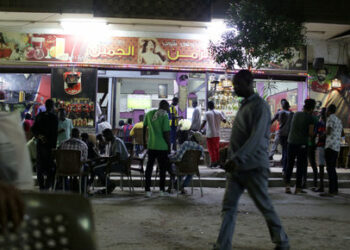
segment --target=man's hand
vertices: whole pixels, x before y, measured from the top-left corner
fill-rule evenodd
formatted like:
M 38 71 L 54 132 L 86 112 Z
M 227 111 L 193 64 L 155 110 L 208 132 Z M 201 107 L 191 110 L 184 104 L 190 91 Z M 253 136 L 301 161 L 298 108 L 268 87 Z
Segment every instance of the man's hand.
M 23 219 L 24 213 L 24 205 L 22 201 L 19 193 L 17 189 L 11 185 L 3 182 L 0 182 L 0 223 L 1 229 L 2 231 L 6 231 L 8 222 L 13 222 L 13 223 L 16 229 L 19 226 Z
M 227 160 L 224 165 L 223 168 L 226 172 L 233 172 L 237 170 L 237 167 L 234 161 L 232 160 Z

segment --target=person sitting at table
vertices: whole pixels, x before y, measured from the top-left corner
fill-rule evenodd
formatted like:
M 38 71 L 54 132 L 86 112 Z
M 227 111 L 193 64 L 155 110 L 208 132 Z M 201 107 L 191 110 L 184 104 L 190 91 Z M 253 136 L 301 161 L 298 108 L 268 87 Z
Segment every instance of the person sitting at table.
M 202 146 L 200 144 L 202 143 L 203 139 L 202 135 L 198 132 L 194 132 L 185 142 L 181 144 L 180 148 L 175 155 L 171 155 L 169 160 L 173 163 L 180 162 L 187 151 L 192 150 L 197 150 L 201 151 L 201 154 L 204 159 L 204 150 Z M 188 185 L 192 179 L 193 175 L 187 175 L 184 181 L 180 186 L 181 195 L 182 194 L 186 194 L 186 192 L 184 188 L 188 186 Z M 175 189 L 177 184 L 177 180 L 175 180 L 174 185 Z M 182 181 L 182 175 L 180 178 L 180 184 Z
M 97 148 L 99 156 L 102 156 L 106 154 L 107 143 L 105 141 L 102 135 L 103 134 L 98 134 L 97 136 L 96 134 Z
M 85 142 L 80 139 L 80 132 L 78 128 L 73 128 L 71 131 L 71 138 L 62 142 L 58 149 L 61 150 L 77 150 L 81 152 L 81 160 L 82 162 L 87 161 L 88 157 L 88 147 L 85 143 Z M 74 177 L 71 186 L 73 186 L 72 190 L 77 192 L 78 188 L 76 187 L 78 184 L 76 177 Z M 82 171 L 86 171 L 87 167 L 84 163 Z M 82 189 L 84 192 L 84 184 L 83 186 L 84 181 L 82 181 Z
M 87 145 L 88 149 L 88 159 L 95 159 L 99 157 L 99 155 L 95 145 L 94 144 L 90 139 L 89 141 L 89 135 L 86 133 L 82 133 L 81 136 L 82 141 Z
M 78 128 L 73 128 L 71 132 L 71 138 L 62 142 L 58 149 L 65 150 L 77 150 L 81 151 L 81 161 L 86 161 L 88 157 L 88 147 L 85 143 L 85 142 L 80 139 L 80 132 Z
M 125 166 L 124 162 L 128 159 L 129 155 L 126 147 L 123 141 L 119 138 L 113 135 L 113 133 L 111 129 L 105 129 L 102 134 L 106 142 L 109 143 L 109 149 L 108 156 L 111 157 L 116 156 L 118 152 L 120 155 L 120 160 L 119 162 L 112 165 L 110 170 L 113 172 L 119 172 L 124 170 Z M 102 164 L 95 167 L 94 166 L 93 173 L 96 174 L 100 179 L 101 180 L 106 180 L 106 164 Z M 117 185 L 109 180 L 107 180 L 107 189 L 107 193 L 112 193 L 116 186 Z M 106 190 L 100 190 L 98 193 L 105 194 Z

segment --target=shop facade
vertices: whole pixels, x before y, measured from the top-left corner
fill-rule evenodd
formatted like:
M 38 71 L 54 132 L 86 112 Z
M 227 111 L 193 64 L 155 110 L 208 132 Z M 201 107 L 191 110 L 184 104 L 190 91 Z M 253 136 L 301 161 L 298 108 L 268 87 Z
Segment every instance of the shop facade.
M 53 98 L 59 107 L 65 108 L 67 112 L 75 121 L 75 126 L 93 128 L 100 117 L 95 115 L 97 109 L 102 108 L 102 114 L 115 128 L 119 120 L 131 118 L 137 123 L 139 115 L 157 107 L 160 100 L 165 99 L 169 101 L 175 96 L 179 97 L 179 113 L 184 117 L 191 118 L 192 107 L 192 101 L 197 100 L 204 114 L 208 100 L 213 100 L 218 110 L 223 111 L 231 123 L 223 127 L 229 130 L 239 106 L 239 100 L 233 95 L 232 84 L 232 76 L 238 71 L 226 71 L 219 65 L 215 64 L 208 53 L 208 39 L 184 38 L 160 38 L 161 34 L 142 36 L 119 37 L 115 36 L 96 39 L 65 34 L 17 33 L 0 32 L 3 42 L 0 49 L 0 65 L 10 67 L 45 67 L 51 69 L 51 74 L 45 74 L 46 79 L 50 78 L 51 85 L 48 92 L 43 93 L 41 83 L 29 93 L 22 93 L 22 99 L 18 98 L 18 103 L 28 102 L 40 105 L 48 98 Z M 306 57 L 304 52 L 298 52 L 296 58 L 289 63 L 276 64 L 271 62 L 271 68 L 253 71 L 256 81 L 256 91 L 269 102 L 273 113 L 277 111 L 279 107 L 278 100 L 283 97 L 292 101 L 294 110 L 301 110 L 303 101 L 308 95 L 306 65 Z M 2 103 L 9 103 L 9 94 L 5 94 Z M 6 92 L 6 86 L 0 83 L 0 91 Z

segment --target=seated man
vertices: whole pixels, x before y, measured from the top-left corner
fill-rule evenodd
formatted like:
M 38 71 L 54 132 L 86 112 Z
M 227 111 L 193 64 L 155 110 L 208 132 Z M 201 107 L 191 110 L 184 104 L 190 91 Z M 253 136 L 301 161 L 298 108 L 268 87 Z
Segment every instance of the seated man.
M 73 128 L 71 132 L 71 138 L 62 142 L 58 149 L 61 150 L 79 150 L 81 153 L 81 160 L 82 162 L 87 160 L 88 158 L 88 147 L 85 143 L 85 142 L 80 139 L 80 132 L 78 128 Z M 74 177 L 72 182 L 73 190 L 77 190 L 78 188 L 76 187 L 77 183 L 77 181 L 76 177 Z M 83 164 L 83 170 L 85 171 L 87 167 Z M 84 183 L 82 180 L 82 189 L 84 192 L 84 187 L 83 183 Z
M 86 133 L 82 133 L 81 136 L 82 141 L 88 146 L 88 159 L 94 159 L 98 158 L 99 155 L 95 145 L 92 141 L 89 140 L 89 135 Z
M 202 157 L 204 157 L 204 150 L 202 146 L 200 144 L 203 140 L 202 136 L 199 132 L 195 132 L 192 136 L 181 145 L 179 151 L 174 155 L 169 157 L 172 162 L 180 162 L 187 151 L 192 150 L 197 150 L 201 151 Z M 184 182 L 180 186 L 181 194 L 186 194 L 185 188 L 189 183 L 192 179 L 192 175 L 187 175 Z M 175 188 L 177 184 L 177 180 L 176 179 L 174 184 Z M 182 181 L 182 177 L 180 177 L 180 182 Z
M 108 157 L 116 156 L 118 152 L 120 155 L 120 163 L 115 164 L 111 166 L 111 171 L 114 172 L 119 172 L 124 170 L 125 166 L 125 164 L 121 164 L 124 162 L 128 159 L 129 155 L 126 147 L 123 141 L 119 138 L 114 136 L 112 130 L 110 129 L 105 129 L 103 132 L 103 136 L 107 143 L 109 143 L 109 152 Z M 106 175 L 105 170 L 106 172 L 106 164 L 101 164 L 103 165 L 97 166 L 94 168 L 94 172 L 100 179 L 101 180 L 105 180 Z M 107 193 L 111 193 L 115 188 L 116 185 L 108 180 L 107 181 Z M 105 190 L 101 190 L 100 193 L 105 193 Z
M 88 157 L 88 147 L 85 142 L 80 139 L 80 132 L 78 128 L 73 128 L 71 132 L 71 138 L 62 142 L 58 149 L 65 150 L 77 150 L 81 151 L 81 161 L 86 161 Z

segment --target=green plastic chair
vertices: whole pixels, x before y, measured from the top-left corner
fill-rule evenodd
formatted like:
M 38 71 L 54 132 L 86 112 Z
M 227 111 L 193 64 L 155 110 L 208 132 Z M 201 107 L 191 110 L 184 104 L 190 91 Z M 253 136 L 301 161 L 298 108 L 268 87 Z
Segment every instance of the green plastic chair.
M 23 193 L 22 196 L 25 206 L 25 213 L 24 220 L 15 233 L 10 222 L 8 226 L 9 229 L 7 233 L 0 233 L 0 250 L 18 249 L 19 250 L 34 250 L 39 249 L 46 250 L 50 249 L 57 250 L 74 250 L 78 249 L 91 250 L 96 250 L 96 245 L 95 232 L 91 206 L 89 200 L 77 194 L 41 193 L 31 193 Z

